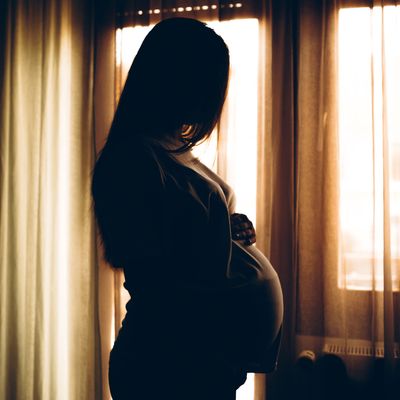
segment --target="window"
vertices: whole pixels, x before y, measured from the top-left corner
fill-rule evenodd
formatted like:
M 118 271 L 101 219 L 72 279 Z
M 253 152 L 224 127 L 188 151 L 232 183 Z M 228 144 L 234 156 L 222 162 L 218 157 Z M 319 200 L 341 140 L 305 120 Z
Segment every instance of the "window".
M 220 124 L 213 133 L 209 141 L 195 147 L 193 151 L 207 166 L 220 174 L 234 189 L 236 196 L 236 211 L 244 213 L 255 223 L 256 219 L 257 144 L 258 55 L 258 19 L 237 19 L 228 21 L 208 23 L 223 38 L 229 47 L 231 63 L 229 89 Z M 116 95 L 119 96 L 131 64 L 143 40 L 152 27 L 139 27 L 120 28 L 116 33 L 116 63 L 117 70 Z M 248 374 L 247 382 L 237 392 L 237 400 L 248 400 L 254 397 L 254 374 Z M 123 307 L 130 296 L 122 288 L 121 295 L 121 306 Z M 224 136 L 223 140 L 218 140 L 218 136 Z
M 341 259 L 339 271 L 339 287 L 355 290 L 383 290 L 384 262 L 384 226 L 385 212 L 390 232 L 386 231 L 386 242 L 390 244 L 392 284 L 394 290 L 399 290 L 400 268 L 400 47 L 398 39 L 400 35 L 400 7 L 385 6 L 382 13 L 382 7 L 366 8 L 350 8 L 339 10 L 339 68 L 338 72 L 339 86 L 339 129 L 340 169 Z M 384 189 L 388 194 L 388 202 L 384 203 Z

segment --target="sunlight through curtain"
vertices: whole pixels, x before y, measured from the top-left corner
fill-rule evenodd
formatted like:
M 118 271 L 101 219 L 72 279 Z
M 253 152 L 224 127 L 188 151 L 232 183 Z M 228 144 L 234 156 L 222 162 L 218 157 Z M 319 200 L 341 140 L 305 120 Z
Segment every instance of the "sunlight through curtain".
M 398 149 L 399 134 L 398 117 L 400 85 L 399 42 L 400 15 L 394 1 L 361 1 L 302 0 L 298 2 L 273 2 L 265 9 L 265 35 L 264 76 L 260 82 L 264 90 L 261 113 L 259 156 L 257 227 L 259 244 L 269 257 L 281 278 L 285 302 L 285 317 L 282 346 L 277 373 L 272 376 L 269 387 L 271 398 L 290 398 L 296 394 L 289 384 L 297 357 L 304 350 L 312 350 L 319 356 L 325 353 L 334 353 L 344 360 L 351 376 L 365 383 L 376 373 L 378 390 L 390 392 L 399 355 L 400 329 L 399 269 L 398 168 L 400 160 Z
M 399 320 L 398 275 L 397 203 L 398 199 L 396 185 L 398 128 L 397 123 L 398 63 L 399 45 L 394 40 L 399 24 L 398 15 L 393 6 L 382 14 L 376 7 L 394 2 L 363 2 L 368 8 L 359 8 L 361 1 L 352 1 L 299 1 L 294 18 L 289 17 L 298 34 L 293 42 L 293 70 L 295 86 L 293 90 L 293 155 L 292 174 L 293 201 L 285 210 L 292 213 L 291 227 L 293 244 L 292 260 L 284 263 L 279 260 L 285 250 L 278 244 L 271 244 L 271 262 L 277 266 L 282 279 L 288 282 L 285 300 L 289 314 L 286 326 L 290 351 L 288 365 L 293 365 L 301 350 L 312 349 L 317 355 L 333 352 L 345 361 L 351 376 L 366 381 L 382 355 L 386 382 L 393 382 L 394 359 L 400 336 L 395 322 Z M 273 223 L 271 237 L 273 242 L 283 234 Z M 288 167 L 281 163 L 284 172 Z M 280 190 L 277 184 L 272 190 Z
M 3 83 L 0 89 L 0 338 L 0 399 L 35 399 L 97 399 L 101 397 L 99 386 L 98 340 L 94 228 L 90 194 L 91 170 L 94 160 L 92 110 L 93 38 L 92 3 L 73 1 L 14 1 L 2 2 L 0 26 L 4 33 L 0 38 L 2 53 L 0 60 L 0 73 Z
M 340 182 L 341 186 L 340 207 L 341 244 L 340 251 L 339 287 L 346 290 L 364 291 L 359 295 L 370 301 L 363 307 L 368 311 L 370 325 L 364 328 L 374 354 L 384 353 L 385 375 L 391 381 L 394 370 L 395 358 L 399 357 L 400 332 L 395 322 L 399 320 L 400 304 L 399 296 L 400 270 L 400 178 L 399 174 L 400 168 L 400 44 L 396 39 L 400 34 L 400 7 L 389 1 L 373 1 L 366 7 L 340 8 L 339 13 L 338 64 L 340 163 Z M 349 151 L 354 152 L 349 158 Z

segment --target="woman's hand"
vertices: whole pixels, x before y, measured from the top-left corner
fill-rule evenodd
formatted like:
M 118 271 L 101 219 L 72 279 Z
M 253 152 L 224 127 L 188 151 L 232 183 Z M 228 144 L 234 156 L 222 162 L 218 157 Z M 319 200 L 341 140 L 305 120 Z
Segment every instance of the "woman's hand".
M 256 241 L 256 233 L 252 223 L 245 214 L 241 214 L 235 213 L 231 215 L 230 214 L 231 230 L 232 238 L 240 242 L 245 245 L 253 245 Z

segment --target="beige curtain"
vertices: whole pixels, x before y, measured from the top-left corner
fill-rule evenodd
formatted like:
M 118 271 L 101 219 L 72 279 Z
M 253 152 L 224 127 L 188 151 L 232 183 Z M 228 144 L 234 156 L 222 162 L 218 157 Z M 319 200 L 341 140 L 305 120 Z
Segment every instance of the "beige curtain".
M 98 355 L 99 343 L 97 313 L 97 285 L 96 256 L 90 191 L 91 171 L 94 159 L 93 142 L 93 11 L 91 2 L 70 0 L 62 1 L 41 0 L 37 1 L 1 1 L 0 74 L 2 84 L 0 88 L 0 384 L 0 399 L 101 399 L 100 371 Z
M 294 202 L 295 144 L 295 49 L 294 44 L 296 28 L 294 24 L 296 11 L 291 1 L 265 1 L 260 20 L 260 56 L 259 79 L 260 85 L 259 116 L 257 206 L 257 245 L 269 258 L 280 277 L 285 302 L 284 327 L 278 369 L 273 375 L 267 377 L 263 374 L 256 374 L 255 399 L 260 400 L 267 398 L 281 398 L 277 390 L 287 384 L 287 379 L 284 373 L 291 361 L 292 350 L 294 303 L 294 240 L 295 213 Z
M 116 6 L 115 1 L 96 3 L 96 16 L 95 45 L 96 49 L 94 91 L 95 152 L 96 158 L 105 143 L 112 120 L 116 106 L 115 54 Z M 111 399 L 108 381 L 108 374 L 109 354 L 114 342 L 117 328 L 120 322 L 120 310 L 121 306 L 120 293 L 122 278 L 120 274 L 114 270 L 104 261 L 101 240 L 97 229 L 96 234 L 96 246 L 99 256 L 97 260 L 98 264 L 98 308 L 100 339 L 102 399 Z
M 288 394 L 288 383 L 296 357 L 302 350 L 311 349 L 318 355 L 333 351 L 344 360 L 352 377 L 365 381 L 382 361 L 383 380 L 382 386 L 389 394 L 395 366 L 394 356 L 399 340 L 399 261 L 398 172 L 400 160 L 398 151 L 399 133 L 398 111 L 399 69 L 399 45 L 391 38 L 398 37 L 400 14 L 393 1 L 322 1 L 304 0 L 297 2 L 270 2 L 264 11 L 265 34 L 263 81 L 259 159 L 258 245 L 268 254 L 282 280 L 285 302 L 285 325 L 279 367 L 268 387 L 271 398 L 285 398 Z M 362 17 L 347 13 L 359 10 L 364 7 Z M 365 58 L 361 61 L 359 53 L 363 48 Z M 371 356 L 356 356 L 357 351 Z M 388 12 L 378 13 L 381 6 Z

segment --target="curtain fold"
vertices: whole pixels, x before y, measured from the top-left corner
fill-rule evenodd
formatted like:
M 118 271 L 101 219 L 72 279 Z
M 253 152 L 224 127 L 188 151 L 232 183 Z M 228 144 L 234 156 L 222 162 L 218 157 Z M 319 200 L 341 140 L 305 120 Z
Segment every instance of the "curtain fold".
M 261 16 L 260 61 L 260 91 L 259 116 L 257 214 L 257 245 L 268 257 L 280 277 L 285 303 L 284 324 L 278 370 L 268 378 L 263 374 L 256 374 L 256 399 L 279 398 L 278 389 L 286 386 L 287 378 L 286 372 L 291 364 L 293 357 L 293 342 L 296 288 L 294 261 L 296 256 L 294 235 L 296 224 L 295 191 L 296 151 L 296 105 L 295 101 L 296 81 L 296 38 L 297 30 L 295 1 L 269 1 L 264 3 L 264 8 Z
M 297 208 L 298 218 L 297 235 L 298 269 L 297 276 L 299 287 L 297 300 L 299 309 L 296 318 L 298 333 L 307 332 L 316 336 L 329 336 L 342 335 L 341 328 L 344 322 L 341 318 L 340 302 L 334 292 L 337 282 L 337 272 L 339 249 L 338 219 L 339 215 L 338 199 L 339 181 L 338 169 L 337 104 L 337 62 L 336 45 L 337 9 L 334 1 L 303 1 L 299 12 L 299 33 L 298 94 L 297 99 L 298 107 L 297 192 Z
M 93 3 L 72 0 L 60 2 L 43 0 L 39 1 L 1 1 L 1 34 L 0 142 L 0 397 L 6 399 L 98 399 L 101 395 L 98 352 L 99 344 L 97 314 L 97 283 L 95 244 L 90 192 L 91 170 L 94 160 L 93 143 Z
M 116 6 L 115 1 L 96 3 L 95 14 L 96 21 L 95 36 L 95 49 L 94 102 L 94 136 L 95 158 L 98 155 L 105 143 L 113 117 L 116 106 L 115 36 L 116 24 Z M 111 399 L 108 381 L 108 374 L 109 354 L 117 332 L 116 321 L 120 321 L 118 314 L 118 296 L 122 280 L 120 276 L 104 261 L 100 235 L 96 229 L 96 241 L 98 273 L 98 306 L 101 361 L 100 359 L 102 391 L 102 399 Z

